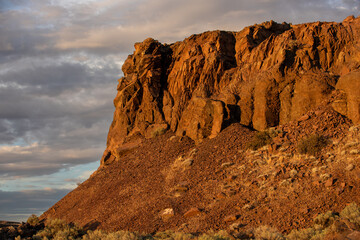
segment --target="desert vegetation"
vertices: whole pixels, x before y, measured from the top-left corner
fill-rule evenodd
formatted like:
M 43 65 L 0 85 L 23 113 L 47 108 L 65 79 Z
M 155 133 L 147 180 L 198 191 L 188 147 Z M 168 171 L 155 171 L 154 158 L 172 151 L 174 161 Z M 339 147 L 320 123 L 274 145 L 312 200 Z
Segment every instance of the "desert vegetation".
M 43 240 L 115 240 L 186 240 L 194 239 L 199 240 L 219 240 L 242 239 L 267 240 L 315 240 L 328 239 L 333 236 L 355 236 L 355 238 L 345 238 L 348 239 L 357 239 L 360 228 L 360 207 L 355 203 L 351 203 L 344 208 L 340 213 L 329 211 L 319 215 L 314 218 L 312 227 L 304 229 L 296 229 L 287 234 L 281 233 L 275 228 L 268 226 L 262 226 L 252 229 L 248 229 L 234 233 L 231 229 L 231 224 L 228 231 L 220 231 L 218 232 L 210 231 L 206 233 L 191 233 L 176 232 L 171 230 L 149 234 L 125 231 L 109 232 L 101 230 L 87 231 L 80 227 L 73 224 L 67 224 L 64 220 L 58 219 L 39 220 L 37 216 L 31 215 L 26 223 L 22 223 L 17 229 L 13 227 L 4 228 L 0 229 L 0 235 L 1 239 L 13 239 L 20 240 L 24 239 Z
M 253 150 L 256 150 L 270 143 L 271 143 L 272 138 L 271 134 L 267 131 L 260 131 L 255 134 L 250 142 L 249 141 L 247 147 Z
M 328 141 L 324 136 L 318 135 L 315 134 L 301 140 L 298 145 L 298 149 L 301 154 L 304 154 L 315 155 L 321 151 L 328 143 Z

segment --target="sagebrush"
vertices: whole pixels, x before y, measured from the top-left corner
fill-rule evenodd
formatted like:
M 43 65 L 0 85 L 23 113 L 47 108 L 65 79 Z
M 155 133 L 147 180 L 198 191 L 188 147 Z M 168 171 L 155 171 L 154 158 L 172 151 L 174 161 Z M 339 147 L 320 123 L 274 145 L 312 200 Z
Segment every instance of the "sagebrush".
M 298 144 L 298 151 L 302 154 L 316 155 L 317 154 L 328 144 L 328 139 L 323 136 L 315 134 L 301 140 Z

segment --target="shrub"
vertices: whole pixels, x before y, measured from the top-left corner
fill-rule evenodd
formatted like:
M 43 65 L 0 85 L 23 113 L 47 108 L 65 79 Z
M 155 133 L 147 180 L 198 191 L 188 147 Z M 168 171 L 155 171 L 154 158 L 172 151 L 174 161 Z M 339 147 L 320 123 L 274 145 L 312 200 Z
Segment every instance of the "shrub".
M 68 224 L 64 221 L 60 219 L 50 219 L 46 221 L 45 228 L 37 233 L 34 237 L 35 240 L 50 239 L 58 240 L 67 239 L 72 240 L 77 239 L 77 238 L 82 236 L 84 233 L 82 229 L 74 225 L 70 224 Z
M 227 232 L 225 231 L 220 231 L 216 233 L 211 231 L 209 233 L 203 234 L 196 239 L 201 240 L 230 240 L 231 238 Z
M 88 231 L 86 235 L 84 235 L 82 239 L 85 240 L 99 240 L 106 239 L 106 235 L 108 234 L 100 230 L 96 230 L 94 231 Z
M 324 136 L 317 135 L 313 135 L 311 136 L 303 139 L 299 142 L 298 147 L 298 151 L 302 154 L 306 154 L 315 155 L 321 151 L 323 147 L 324 147 L 327 145 L 328 141 Z
M 39 218 L 34 214 L 33 214 L 27 219 L 27 223 L 32 226 L 35 226 L 39 224 L 40 222 Z
M 174 232 L 170 230 L 162 232 L 159 232 L 154 235 L 154 239 L 158 239 L 175 240 L 187 240 L 194 239 L 194 237 L 193 235 L 179 232 Z
M 277 231 L 277 229 L 267 226 L 260 226 L 254 230 L 254 235 L 256 240 L 283 240 L 285 239 L 283 235 Z
M 341 218 L 347 219 L 348 220 L 353 223 L 360 225 L 360 209 L 356 203 L 351 203 L 343 209 L 343 210 L 340 214 Z
M 316 225 L 320 225 L 322 229 L 324 229 L 328 227 L 333 224 L 336 219 L 338 218 L 338 214 L 335 213 L 331 211 L 328 211 L 328 212 L 321 214 L 319 214 L 316 218 L 315 216 L 314 222 Z
M 307 228 L 309 229 L 293 230 L 287 235 L 287 239 L 292 240 L 308 240 L 312 238 L 312 237 L 316 235 L 316 233 L 315 229 L 311 228 Z
M 121 231 L 113 232 L 109 233 L 101 230 L 97 230 L 93 231 L 88 231 L 87 234 L 82 237 L 82 240 L 139 240 L 146 239 L 147 236 L 142 236 L 136 233 L 131 232 L 127 231 Z
M 256 150 L 270 143 L 272 139 L 269 133 L 270 132 L 263 131 L 262 132 L 258 132 L 254 135 L 252 139 L 248 144 L 247 147 L 253 150 Z

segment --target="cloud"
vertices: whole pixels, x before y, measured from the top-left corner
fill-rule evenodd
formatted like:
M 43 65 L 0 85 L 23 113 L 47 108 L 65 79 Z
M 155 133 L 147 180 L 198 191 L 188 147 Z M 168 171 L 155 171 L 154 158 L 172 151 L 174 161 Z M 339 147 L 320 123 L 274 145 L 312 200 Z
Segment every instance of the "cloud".
M 33 61 L 24 58 L 13 63 L 19 65 L 18 69 L 6 66 L 7 70 L 0 74 L 0 144 L 6 144 L 0 150 L 0 177 L 23 176 L 34 176 L 54 173 L 67 166 L 98 161 L 105 147 L 107 130 L 110 124 L 114 108 L 112 100 L 116 94 L 116 85 L 120 70 L 119 62 L 122 62 L 117 57 L 109 55 L 102 60 L 84 53 L 71 56 L 64 56 L 59 61 L 38 59 Z
M 0 147 L 0 154 L 1 158 L 0 163 L 0 179 L 11 179 L 47 175 L 57 172 L 61 169 L 67 169 L 78 165 L 96 161 L 100 158 L 102 152 L 105 146 L 100 146 L 96 148 L 86 148 L 82 149 L 80 148 L 64 150 L 65 149 L 56 149 L 44 146 L 40 146 L 37 144 L 33 144 L 30 146 L 6 146 Z
M 43 190 L 23 191 L 0 191 L 0 220 L 17 221 L 25 221 L 32 214 L 39 215 L 50 207 L 67 194 L 71 190 L 61 189 L 55 189 L 47 188 Z
M 122 3 L 117 4 L 113 3 L 110 8 L 102 7 L 95 3 L 89 4 L 89 9 L 93 9 L 87 18 L 81 18 L 72 25 L 62 29 L 55 34 L 58 40 L 55 46 L 61 49 L 74 49 L 78 48 L 99 49 L 105 48 L 122 51 L 130 48 L 133 42 L 138 41 L 150 36 L 166 42 L 179 40 L 191 34 L 215 29 L 232 30 L 239 30 L 245 26 L 273 19 L 280 22 L 285 21 L 296 23 L 312 21 L 340 21 L 348 15 L 357 13 L 357 7 L 360 1 L 350 0 L 338 1 L 334 5 L 334 1 L 318 0 L 303 1 L 287 0 L 258 1 L 230 0 L 221 1 L 211 0 L 194 0 L 175 1 L 153 0 L 151 1 L 137 1 L 137 6 L 133 3 L 127 6 Z M 83 34 L 73 34 L 79 31 Z M 100 8 L 99 12 L 94 10 Z

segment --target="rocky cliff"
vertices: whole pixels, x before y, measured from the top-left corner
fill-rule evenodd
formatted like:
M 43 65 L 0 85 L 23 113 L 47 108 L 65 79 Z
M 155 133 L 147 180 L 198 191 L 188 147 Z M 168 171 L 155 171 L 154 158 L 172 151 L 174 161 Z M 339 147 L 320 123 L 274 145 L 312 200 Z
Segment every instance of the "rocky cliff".
M 136 43 L 134 53 L 129 55 L 122 68 L 125 76 L 119 80 L 117 96 L 114 101 L 115 109 L 114 118 L 108 134 L 107 148 L 102 159 L 102 164 L 119 159 L 122 152 L 132 146 L 128 141 L 138 135 L 149 137 L 155 136 L 169 128 L 179 136 L 187 136 L 197 142 L 217 136 L 219 132 L 231 123 L 237 122 L 257 130 L 261 130 L 297 119 L 309 110 L 317 106 L 335 91 L 342 92 L 333 104 L 335 110 L 351 119 L 355 123 L 360 123 L 360 42 L 360 18 L 350 16 L 340 23 L 330 22 L 321 22 L 293 25 L 285 23 L 279 24 L 273 21 L 248 27 L 239 32 L 212 31 L 191 36 L 183 41 L 168 45 L 149 38 L 140 43 Z
M 340 23 L 311 23 L 298 25 L 278 24 L 272 21 L 248 27 L 239 32 L 214 31 L 192 36 L 183 41 L 168 45 L 149 38 L 143 42 L 135 44 L 135 52 L 127 58 L 123 66 L 124 77 L 119 80 L 118 92 L 114 102 L 116 108 L 100 168 L 86 181 L 43 214 L 41 218 L 59 218 L 78 224 L 86 229 L 127 230 L 151 233 L 167 230 L 172 230 L 195 233 L 224 229 L 236 236 L 261 225 L 272 225 L 287 234 L 294 229 L 311 227 L 313 218 L 328 211 L 338 212 L 352 201 L 360 205 L 360 63 L 360 18 L 349 17 Z M 326 146 L 314 155 L 304 154 L 299 150 L 298 144 L 314 134 L 319 135 Z M 270 138 L 266 145 L 256 150 L 249 149 L 247 145 L 253 139 L 255 132 L 266 128 Z M 347 223 L 334 220 L 338 228 L 346 234 L 357 229 Z

